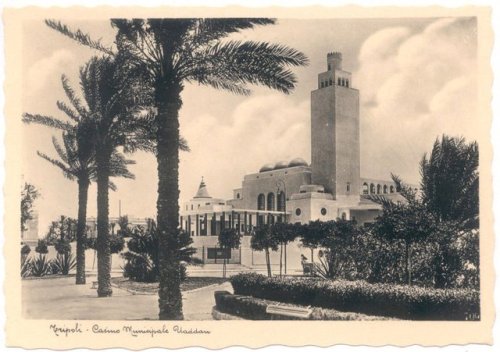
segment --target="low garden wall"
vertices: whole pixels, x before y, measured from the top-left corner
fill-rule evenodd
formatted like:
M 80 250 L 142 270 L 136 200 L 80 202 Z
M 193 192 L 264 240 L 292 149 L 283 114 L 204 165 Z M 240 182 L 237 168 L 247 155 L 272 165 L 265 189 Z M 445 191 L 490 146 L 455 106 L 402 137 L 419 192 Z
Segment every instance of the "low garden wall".
M 270 278 L 254 273 L 246 273 L 234 276 L 230 278 L 235 295 L 251 296 L 257 298 L 302 305 L 333 309 L 345 312 L 352 312 L 370 315 L 395 317 L 400 319 L 421 320 L 479 320 L 480 314 L 480 296 L 478 291 L 470 289 L 438 289 L 409 286 L 382 284 L 370 284 L 363 281 L 335 281 L 312 278 L 282 278 L 276 277 Z

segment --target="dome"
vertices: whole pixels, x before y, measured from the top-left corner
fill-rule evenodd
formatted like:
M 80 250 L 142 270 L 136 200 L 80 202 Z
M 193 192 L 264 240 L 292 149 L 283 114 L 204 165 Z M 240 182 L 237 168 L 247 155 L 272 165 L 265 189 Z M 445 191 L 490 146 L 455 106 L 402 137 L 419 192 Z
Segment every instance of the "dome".
M 194 198 L 212 198 L 209 194 L 205 183 L 202 176 L 201 184 L 200 182 L 199 188 Z
M 275 165 L 273 164 L 267 164 L 263 165 L 260 169 L 259 172 L 264 172 L 273 170 Z
M 280 169 L 286 168 L 288 167 L 288 163 L 285 161 L 281 161 L 277 163 L 276 164 L 274 168 L 275 170 Z
M 289 162 L 288 167 L 304 166 L 308 166 L 307 162 L 304 159 L 300 158 L 295 158 Z

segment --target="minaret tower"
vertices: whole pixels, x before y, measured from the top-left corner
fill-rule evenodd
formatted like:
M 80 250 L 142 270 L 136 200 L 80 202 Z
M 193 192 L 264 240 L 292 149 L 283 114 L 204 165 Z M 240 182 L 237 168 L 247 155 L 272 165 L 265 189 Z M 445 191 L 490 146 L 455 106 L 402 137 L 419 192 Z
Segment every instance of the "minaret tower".
M 331 193 L 335 199 L 341 199 L 350 198 L 354 201 L 359 198 L 360 186 L 360 153 L 359 120 L 359 90 L 352 88 L 351 72 L 342 70 L 342 54 L 338 52 L 327 53 L 327 71 L 318 74 L 318 88 L 311 92 L 311 153 L 312 183 L 325 186 L 325 192 Z

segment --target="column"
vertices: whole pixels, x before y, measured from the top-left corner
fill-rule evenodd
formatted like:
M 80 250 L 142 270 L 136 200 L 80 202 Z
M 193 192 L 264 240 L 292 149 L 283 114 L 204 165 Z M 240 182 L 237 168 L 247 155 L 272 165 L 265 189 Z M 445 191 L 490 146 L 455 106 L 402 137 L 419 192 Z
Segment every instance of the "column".
M 249 233 L 248 228 L 248 218 L 247 220 L 248 215 L 246 211 L 244 213 L 244 234 L 245 234 Z
M 195 236 L 200 236 L 200 229 L 199 214 L 196 214 L 196 229 Z
M 208 215 L 206 212 L 204 219 L 205 237 L 206 235 L 207 237 L 209 233 L 208 224 Z

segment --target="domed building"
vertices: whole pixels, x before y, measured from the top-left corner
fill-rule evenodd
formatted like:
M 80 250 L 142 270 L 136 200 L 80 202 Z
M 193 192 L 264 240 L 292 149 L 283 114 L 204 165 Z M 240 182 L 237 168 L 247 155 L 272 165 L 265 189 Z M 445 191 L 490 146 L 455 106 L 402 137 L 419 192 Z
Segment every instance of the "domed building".
M 351 73 L 342 69 L 342 54 L 330 52 L 327 56 L 327 70 L 318 75 L 317 87 L 311 94 L 311 164 L 299 157 L 267 163 L 256 172 L 244 176 L 241 186 L 233 190 L 233 199 L 227 201 L 210 199 L 203 179 L 196 195 L 181 208 L 181 226 L 193 236 L 194 244 L 198 249 L 198 256 L 206 263 L 215 263 L 225 256 L 230 262 L 255 267 L 266 264 L 263 253 L 250 250 L 250 241 L 253 230 L 260 225 L 284 221 L 292 223 L 306 223 L 316 220 L 326 221 L 340 218 L 356 220 L 360 224 L 370 223 L 380 212 L 381 206 L 367 199 L 368 195 L 377 194 L 392 198 L 400 197 L 392 181 L 360 178 L 360 142 L 359 91 L 353 87 Z M 221 230 L 228 227 L 233 228 L 244 236 L 239 249 L 224 253 L 217 250 L 217 236 Z M 288 246 L 288 259 L 296 265 L 300 264 L 300 255 L 309 255 L 299 242 Z M 279 263 L 276 258 L 272 258 L 271 263 Z

